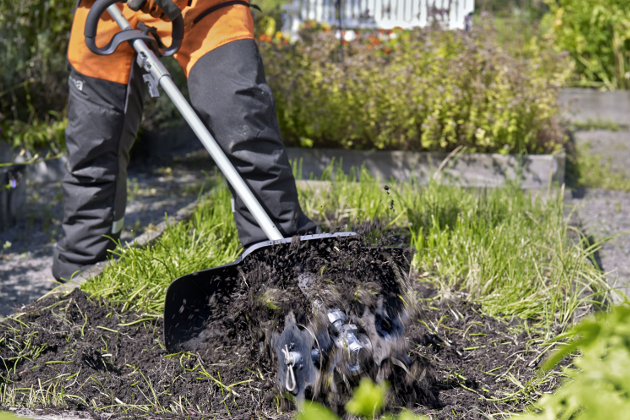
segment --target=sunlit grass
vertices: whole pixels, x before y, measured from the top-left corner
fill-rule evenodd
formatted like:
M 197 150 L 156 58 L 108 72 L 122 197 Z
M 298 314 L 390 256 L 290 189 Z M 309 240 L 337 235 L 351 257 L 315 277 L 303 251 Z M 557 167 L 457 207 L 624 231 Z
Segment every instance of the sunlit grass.
M 379 220 L 381 227 L 396 230 L 409 240 L 416 252 L 413 261 L 414 270 L 424 273 L 423 280 L 431 282 L 442 296 L 462 291 L 468 300 L 481 303 L 485 312 L 494 316 L 522 317 L 544 326 L 569 324 L 577 307 L 586 302 L 603 300 L 609 289 L 603 275 L 590 261 L 595 248 L 588 248 L 569 239 L 569 229 L 563 217 L 562 190 L 534 196 L 512 184 L 492 190 L 475 190 L 432 183 L 424 187 L 413 183 L 383 183 L 364 170 L 357 176 L 329 170 L 320 184 L 300 187 L 300 201 L 305 212 L 326 230 L 332 228 L 353 230 L 363 222 Z M 163 309 L 165 291 L 171 281 L 182 275 L 234 261 L 241 250 L 231 212 L 229 191 L 223 181 L 219 181 L 212 194 L 203 198 L 191 220 L 168 227 L 160 241 L 146 248 L 128 248 L 115 250 L 119 262 L 110 265 L 101 276 L 88 282 L 82 288 L 92 295 L 125 304 L 125 309 L 136 309 L 159 316 Z
M 517 316 L 538 322 L 546 326 L 557 325 L 568 326 L 577 307 L 591 300 L 599 302 L 609 290 L 604 275 L 591 261 L 596 247 L 587 248 L 583 242 L 570 239 L 569 229 L 563 216 L 563 192 L 534 196 L 513 186 L 478 192 L 467 191 L 432 184 L 419 194 L 412 195 L 405 201 L 411 228 L 412 244 L 416 251 L 414 264 L 417 269 L 433 274 L 430 281 L 444 294 L 455 291 L 464 291 L 468 299 L 481 304 L 485 312 L 495 316 Z
M 135 309 L 161 317 L 167 287 L 175 279 L 185 274 L 231 262 L 237 257 L 241 249 L 231 211 L 230 192 L 225 183 L 221 183 L 212 190 L 211 194 L 200 199 L 200 203 L 190 220 L 169 226 L 159 240 L 147 247 L 118 247 L 113 253 L 118 259 L 117 263 L 108 265 L 102 275 L 93 279 L 82 285 L 82 289 L 93 296 L 124 304 L 124 309 Z

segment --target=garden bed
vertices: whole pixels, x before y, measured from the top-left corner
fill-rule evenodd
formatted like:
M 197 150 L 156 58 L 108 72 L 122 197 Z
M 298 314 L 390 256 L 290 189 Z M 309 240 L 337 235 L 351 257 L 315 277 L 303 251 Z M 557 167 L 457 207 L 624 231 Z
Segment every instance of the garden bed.
M 433 183 L 425 187 L 407 183 L 391 184 L 386 188 L 363 172 L 360 183 L 339 173 L 327 189 L 315 192 L 308 188 L 299 191 L 303 209 L 327 231 L 340 226 L 355 230 L 367 225 L 376 239 L 393 229 L 398 240 L 412 245 L 417 252 L 411 262 L 410 290 L 415 291 L 417 315 L 409 318 L 405 336 L 409 341 L 409 355 L 425 368 L 424 381 L 413 408 L 417 413 L 429 413 L 435 418 L 480 418 L 482 414 L 506 417 L 555 387 L 559 377 L 557 371 L 539 378 L 536 368 L 553 346 L 547 342 L 566 329 L 608 291 L 602 275 L 587 261 L 590 252 L 569 243 L 562 215 L 562 199 L 537 200 L 517 188 L 505 187 L 480 193 Z M 67 296 L 46 298 L 1 324 L 0 352 L 8 365 L 0 380 L 1 407 L 51 407 L 57 409 L 84 409 L 94 413 L 117 416 L 190 417 L 216 416 L 285 418 L 292 415 L 290 403 L 283 398 L 275 384 L 275 361 L 260 349 L 260 341 L 226 334 L 224 350 L 204 354 L 184 353 L 168 356 L 163 346 L 162 315 L 166 287 L 178 276 L 233 261 L 240 250 L 230 212 L 229 190 L 219 185 L 212 196 L 203 201 L 188 221 L 169 226 L 158 243 L 142 248 L 117 249 L 118 262 Z M 292 305 L 303 306 L 306 302 L 278 292 L 272 306 L 280 307 L 278 321 Z M 222 322 L 224 326 L 242 325 L 226 317 Z M 391 399 L 389 409 L 396 411 L 401 404 Z M 379 219 L 386 230 L 372 223 Z M 352 299 L 353 293 L 340 293 Z
M 8 375 L 12 390 L 4 390 L 3 406 L 30 404 L 38 406 L 58 406 L 71 409 L 92 411 L 97 419 L 103 410 L 116 415 L 108 418 L 122 418 L 132 414 L 153 413 L 154 418 L 175 418 L 180 416 L 248 419 L 252 417 L 291 418 L 287 405 L 279 405 L 278 391 L 274 382 L 275 366 L 257 354 L 258 343 L 251 343 L 251 348 L 233 349 L 239 352 L 205 360 L 193 354 L 168 355 L 163 346 L 162 319 L 149 319 L 140 312 L 128 311 L 102 300 L 90 300 L 83 291 L 77 290 L 63 297 L 48 297 L 24 309 L 21 315 L 2 324 L 4 363 L 12 363 L 19 352 L 21 356 Z M 460 298 L 425 304 L 421 319 L 412 325 L 409 336 L 413 343 L 412 352 L 430 364 L 430 392 L 437 398 L 430 404 L 415 408 L 415 412 L 431 414 L 433 419 L 478 418 L 483 414 L 520 410 L 542 392 L 554 390 L 559 377 L 556 371 L 542 379 L 536 377 L 538 364 L 544 359 L 539 346 L 544 340 L 539 334 L 526 332 L 516 324 L 511 325 L 483 314 L 481 307 Z M 23 344 L 21 351 L 12 354 L 10 350 L 17 343 Z M 426 287 L 424 298 L 429 299 L 435 295 Z

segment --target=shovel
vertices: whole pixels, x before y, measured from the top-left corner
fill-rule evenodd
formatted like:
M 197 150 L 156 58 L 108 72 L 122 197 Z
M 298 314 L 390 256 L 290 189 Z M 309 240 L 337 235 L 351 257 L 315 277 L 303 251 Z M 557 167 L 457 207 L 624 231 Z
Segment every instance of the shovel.
M 111 55 L 122 42 L 129 42 L 137 53 L 137 62 L 147 73 L 143 75 L 152 97 L 159 96 L 158 85 L 163 88 L 209 153 L 236 193 L 243 201 L 269 240 L 247 247 L 236 261 L 229 264 L 192 273 L 174 280 L 167 289 L 164 313 L 164 337 L 166 349 L 172 353 L 195 349 L 197 343 L 204 341 L 204 327 L 215 306 L 216 299 L 229 302 L 243 275 L 243 269 L 248 262 L 288 255 L 290 250 L 310 248 L 323 252 L 324 257 L 330 259 L 329 250 L 341 242 L 358 237 L 354 232 L 323 233 L 289 238 L 284 238 L 218 144 L 173 82 L 169 73 L 157 56 L 171 56 L 179 50 L 184 34 L 184 23 L 181 14 L 170 0 L 161 0 L 157 3 L 170 3 L 164 8 L 172 22 L 172 43 L 168 48 L 156 37 L 154 29 L 140 23 L 139 29 L 132 28 L 115 4 L 126 2 L 117 0 L 97 0 L 90 10 L 85 27 L 86 44 L 91 51 L 100 55 Z M 283 334 L 274 333 L 271 343 L 279 364 L 277 382 L 280 388 L 293 394 L 298 401 L 303 401 L 306 388 L 318 382 L 319 374 L 315 366 L 321 366 L 324 348 L 315 349 L 313 340 L 316 336 L 318 344 L 327 343 L 328 351 L 336 345 L 351 356 L 357 356 L 366 347 L 382 349 L 392 347 L 394 339 L 402 337 L 403 329 L 398 316 L 385 308 L 371 315 L 368 328 L 360 334 L 341 309 L 329 308 L 327 315 L 330 325 L 318 331 L 297 325 L 293 313 L 286 314 Z M 106 10 L 123 31 L 116 34 L 104 48 L 98 48 L 95 43 L 98 21 Z M 390 350 L 373 350 L 374 356 L 381 360 L 389 356 Z M 357 360 L 346 363 L 344 369 L 355 370 L 360 369 Z M 379 259 L 379 249 L 365 249 L 375 259 Z M 308 274 L 301 274 L 296 282 L 308 280 Z
M 230 286 L 220 279 L 235 278 L 239 268 L 245 259 L 270 247 L 288 246 L 293 238 L 284 238 L 225 154 L 174 83 L 168 71 L 160 61 L 157 55 L 168 56 L 175 54 L 181 45 L 184 32 L 184 23 L 181 14 L 172 16 L 172 45 L 167 47 L 154 37 L 149 27 L 142 25 L 140 29 L 133 29 L 114 3 L 126 3 L 118 0 L 98 0 L 92 7 L 87 18 L 85 30 L 86 44 L 91 51 L 99 55 L 108 55 L 113 53 L 122 42 L 129 42 L 137 53 L 137 62 L 147 73 L 143 75 L 152 97 L 159 97 L 158 86 L 162 87 L 200 140 L 235 191 L 241 198 L 269 240 L 251 246 L 233 263 L 183 276 L 172 282 L 167 291 L 164 316 L 164 333 L 166 349 L 174 352 L 180 350 L 182 344 L 199 334 L 205 320 L 203 308 L 207 305 L 207 297 L 217 293 L 227 293 Z M 111 41 L 103 48 L 97 47 L 95 43 L 98 20 L 106 10 L 123 30 L 112 37 Z M 357 235 L 352 232 L 338 232 L 300 236 L 299 241 L 320 241 Z

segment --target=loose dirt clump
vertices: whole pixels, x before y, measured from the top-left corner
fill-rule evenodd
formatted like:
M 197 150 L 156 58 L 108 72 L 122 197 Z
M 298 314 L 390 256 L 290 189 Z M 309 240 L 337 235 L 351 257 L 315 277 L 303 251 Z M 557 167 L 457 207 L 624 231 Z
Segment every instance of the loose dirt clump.
M 212 414 L 216 418 L 290 418 L 293 406 L 285 400 L 276 381 L 278 358 L 271 348 L 273 339 L 283 331 L 287 314 L 292 313 L 298 323 L 322 326 L 321 308 L 342 309 L 361 332 L 363 315 L 375 315 L 385 307 L 400 317 L 405 331 L 393 350 L 380 367 L 368 358 L 361 359 L 362 374 L 390 382 L 388 411 L 405 406 L 436 419 L 477 419 L 486 414 L 519 410 L 539 393 L 553 389 L 556 383 L 553 377 L 538 389 L 528 388 L 542 355 L 536 344 L 543 341 L 532 333 L 514 333 L 514 326 L 483 315 L 481 308 L 462 299 L 436 300 L 433 291 L 414 276 L 409 277 L 409 257 L 404 250 L 390 248 L 377 252 L 364 249 L 365 241 L 353 239 L 307 246 L 294 241 L 287 249 L 265 252 L 244 262 L 240 277 L 226 280 L 235 282 L 228 296 L 211 297 L 203 336 L 188 343 L 188 352 L 168 354 L 164 346 L 163 321 L 101 300 L 93 300 L 78 289 L 65 296 L 51 296 L 24 308 L 22 313 L 0 322 L 0 406 L 62 407 L 94 413 L 107 412 L 115 418 L 145 414 L 157 418 L 201 418 Z M 339 359 L 333 376 L 334 392 L 318 383 L 307 396 L 325 403 L 340 413 L 358 378 L 345 370 L 348 360 Z
M 215 282 L 222 285 L 221 292 L 207 293 L 207 305 L 202 301 L 190 307 L 188 300 L 181 308 L 178 325 L 186 330 L 186 319 L 204 314 L 205 326 L 177 348 L 199 353 L 204 360 L 238 363 L 233 354 L 234 349 L 239 349 L 239 355 L 248 354 L 251 362 L 264 363 L 271 373 L 283 368 L 277 379 L 278 391 L 284 391 L 288 380 L 282 350 L 283 333 L 291 328 L 286 320 L 309 332 L 294 331 L 304 342 L 309 342 L 304 370 L 311 370 L 313 374 L 304 381 L 298 377 L 295 395 L 298 399 L 304 396 L 326 403 L 340 413 L 362 377 L 368 376 L 377 381 L 388 380 L 392 386 L 391 406 L 439 405 L 434 390 L 431 368 L 423 358 L 409 357 L 409 344 L 404 335 L 405 326 L 417 312 L 417 297 L 408 277 L 410 263 L 404 249 L 380 246 L 366 248 L 364 235 L 353 237 L 340 237 L 301 241 L 297 238 L 290 243 L 259 250 L 247 256 L 238 269 L 229 274 L 222 270 L 216 279 L 213 273 L 198 273 L 193 282 Z M 347 344 L 340 344 L 341 333 L 334 328 L 328 316 L 335 311 L 341 311 L 345 328 L 354 330 L 352 337 L 364 345 L 363 350 L 352 355 Z M 311 350 L 316 350 L 321 356 L 311 365 Z M 308 388 L 303 392 L 300 383 L 308 383 Z

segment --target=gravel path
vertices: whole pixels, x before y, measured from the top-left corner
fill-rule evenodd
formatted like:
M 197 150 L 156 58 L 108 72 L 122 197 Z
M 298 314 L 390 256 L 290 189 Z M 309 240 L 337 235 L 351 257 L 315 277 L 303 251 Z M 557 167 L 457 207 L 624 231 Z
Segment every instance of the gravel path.
M 24 214 L 13 228 L 0 233 L 0 318 L 11 314 L 14 308 L 24 305 L 38 298 L 56 286 L 51 274 L 53 244 L 61 237 L 62 199 L 61 182 L 28 185 L 28 199 Z M 203 167 L 212 174 L 212 165 L 205 152 L 195 152 L 177 158 L 171 166 L 154 167 L 144 166 L 129 169 L 128 202 L 124 228 L 121 237 L 123 242 L 132 240 L 152 224 L 156 224 L 163 221 L 165 214 L 171 214 L 195 200 L 207 178 L 202 172 Z
M 587 190 L 583 198 L 572 198 L 572 204 L 576 206 L 577 217 L 585 234 L 591 235 L 596 242 L 608 238 L 616 236 L 603 244 L 600 253 L 602 270 L 606 272 L 609 283 L 623 291 L 627 294 L 630 293 L 630 218 L 628 214 L 630 210 L 630 193 L 619 191 L 595 190 Z
M 583 197 L 574 197 L 569 203 L 577 206 L 575 210 L 579 222 L 585 233 L 592 236 L 595 241 L 599 241 L 615 236 L 603 244 L 600 253 L 602 270 L 606 272 L 609 283 L 630 295 L 630 192 L 600 190 L 594 189 L 585 191 Z M 626 177 L 630 177 L 630 132 L 626 129 L 614 132 L 602 130 L 586 131 L 574 133 L 577 145 L 590 144 L 593 154 L 602 154 L 604 161 L 610 161 L 614 170 L 625 172 Z

